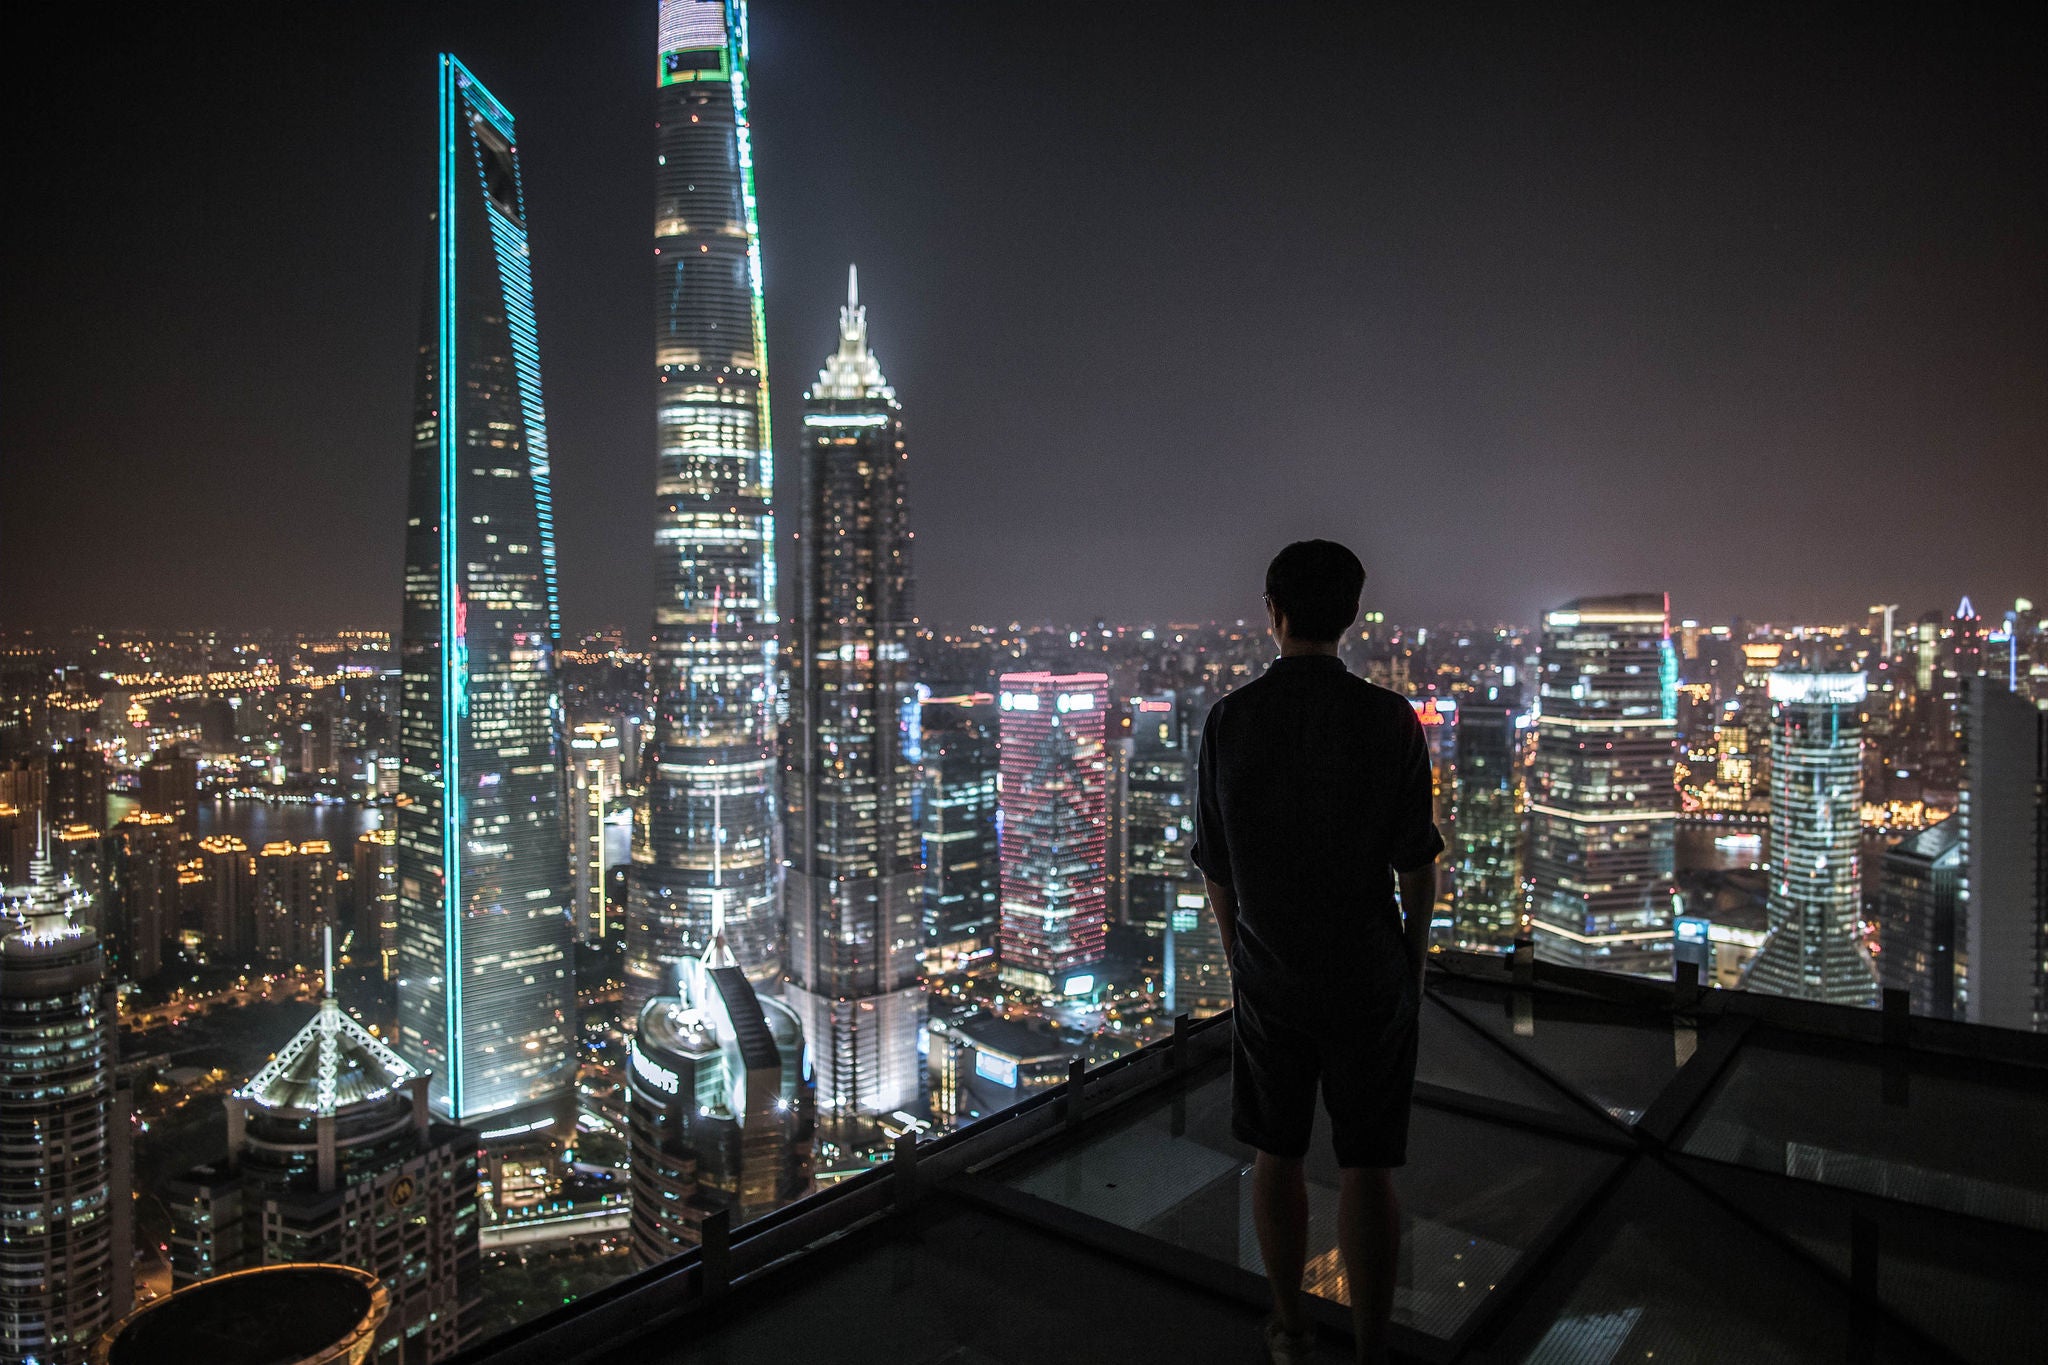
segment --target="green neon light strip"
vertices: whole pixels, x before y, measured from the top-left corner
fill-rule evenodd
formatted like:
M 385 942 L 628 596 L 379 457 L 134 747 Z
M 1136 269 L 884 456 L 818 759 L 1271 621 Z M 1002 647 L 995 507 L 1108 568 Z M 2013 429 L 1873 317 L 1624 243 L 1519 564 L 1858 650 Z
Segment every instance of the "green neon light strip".
M 765 508 L 763 545 L 764 555 L 761 621 L 772 624 L 779 621 L 775 526 L 771 411 L 759 223 L 747 99 L 748 69 L 747 0 L 728 0 L 727 29 L 727 59 L 732 75 L 738 157 L 742 181 L 743 211 L 746 217 L 753 338 L 760 366 L 758 411 L 761 469 Z M 769 678 L 773 677 L 775 645 L 770 634 L 764 647 L 768 656 Z

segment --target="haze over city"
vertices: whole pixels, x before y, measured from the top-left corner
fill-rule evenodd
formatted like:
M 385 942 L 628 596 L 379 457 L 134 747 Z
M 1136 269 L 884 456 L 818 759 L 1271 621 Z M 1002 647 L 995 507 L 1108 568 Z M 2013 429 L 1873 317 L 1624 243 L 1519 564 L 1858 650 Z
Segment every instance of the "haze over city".
M 1584 591 L 1669 590 L 1678 616 L 1854 620 L 1872 600 L 1924 609 L 2037 594 L 2047 570 L 2048 266 L 2038 235 L 2048 191 L 2037 46 L 1994 13 L 1561 12 L 1260 6 L 1256 21 L 1167 6 L 774 6 L 755 13 L 757 137 L 777 452 L 790 483 L 799 404 L 857 261 L 876 352 L 911 405 L 910 501 L 925 622 L 1233 619 L 1254 615 L 1263 557 L 1294 535 L 1331 534 L 1361 549 L 1372 603 L 1403 619 L 1521 619 Z M 371 5 L 124 11 L 118 51 L 147 56 L 147 113 L 108 95 L 100 11 L 59 8 L 12 57 L 9 86 L 30 130 L 8 152 L 27 210 L 8 217 L 0 627 L 392 628 L 397 623 L 407 431 L 431 174 L 433 53 L 460 50 L 519 114 L 556 481 L 565 629 L 642 628 L 648 608 L 652 429 L 645 384 L 645 6 Z

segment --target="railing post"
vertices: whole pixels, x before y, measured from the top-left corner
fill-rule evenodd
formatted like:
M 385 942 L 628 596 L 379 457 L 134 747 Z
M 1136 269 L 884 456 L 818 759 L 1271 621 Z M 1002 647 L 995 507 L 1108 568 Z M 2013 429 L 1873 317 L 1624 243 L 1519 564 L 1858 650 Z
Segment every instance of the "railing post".
M 720 1209 L 708 1215 L 702 1222 L 699 1269 L 700 1279 L 700 1298 L 707 1301 L 722 1297 L 731 1288 L 732 1266 L 730 1239 L 731 1214 L 729 1209 Z
M 1881 993 L 1882 1027 L 1882 1043 L 1889 1048 L 1903 1048 L 1908 1046 L 1910 1022 L 1910 997 L 1908 991 L 1898 988 L 1886 988 Z
M 895 1140 L 891 1165 L 894 1203 L 899 1210 L 909 1207 L 915 1200 L 918 1186 L 918 1140 L 916 1131 L 912 1129 L 900 1134 Z
M 1513 984 L 1517 987 L 1528 987 L 1533 985 L 1534 969 L 1534 952 L 1532 939 L 1526 936 L 1515 939 L 1508 963 L 1511 972 Z
M 1699 963 L 1690 961 L 1676 963 L 1674 975 L 1673 1009 L 1687 1009 L 1697 1002 L 1701 994 Z
M 1073 1058 L 1069 1065 L 1064 1111 L 1065 1125 L 1070 1128 L 1078 1126 L 1084 1114 L 1084 1091 L 1087 1066 L 1085 1055 Z
M 1167 1060 L 1168 1070 L 1182 1070 L 1186 1065 L 1184 1050 L 1186 1046 L 1191 1019 L 1190 1013 L 1183 1012 L 1176 1015 L 1173 1020 L 1170 1049 Z

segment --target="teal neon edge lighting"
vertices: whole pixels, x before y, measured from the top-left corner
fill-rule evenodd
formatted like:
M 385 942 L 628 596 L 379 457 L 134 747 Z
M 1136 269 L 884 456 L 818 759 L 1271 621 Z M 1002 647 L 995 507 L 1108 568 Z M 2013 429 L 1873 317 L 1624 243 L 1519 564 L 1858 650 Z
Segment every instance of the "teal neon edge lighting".
M 467 682 L 457 656 L 464 646 L 458 628 L 459 563 L 456 494 L 456 313 L 455 226 L 457 113 L 464 85 L 481 90 L 452 54 L 441 54 L 439 107 L 440 133 L 438 228 L 439 320 L 438 352 L 440 489 L 441 743 L 443 790 L 443 997 L 446 1020 L 446 1084 L 450 1114 L 461 1115 L 465 1064 L 461 1039 L 462 943 L 460 717 L 465 708 Z

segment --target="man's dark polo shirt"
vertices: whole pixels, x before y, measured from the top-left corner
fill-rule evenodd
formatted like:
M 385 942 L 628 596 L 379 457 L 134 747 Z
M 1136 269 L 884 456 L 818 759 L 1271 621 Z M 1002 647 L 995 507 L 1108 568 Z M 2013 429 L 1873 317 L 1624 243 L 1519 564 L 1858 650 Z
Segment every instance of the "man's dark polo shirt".
M 1335 655 L 1277 658 L 1262 677 L 1219 699 L 1207 716 L 1199 758 L 1199 792 L 1192 860 L 1210 880 L 1233 888 L 1238 908 L 1232 964 L 1237 991 L 1285 1013 L 1296 1000 L 1326 1019 L 1331 1005 L 1386 1003 L 1388 992 L 1412 993 L 1415 968 L 1404 949 L 1393 874 L 1429 865 L 1445 847 L 1433 822 L 1431 770 L 1423 727 L 1406 698 L 1352 675 Z

